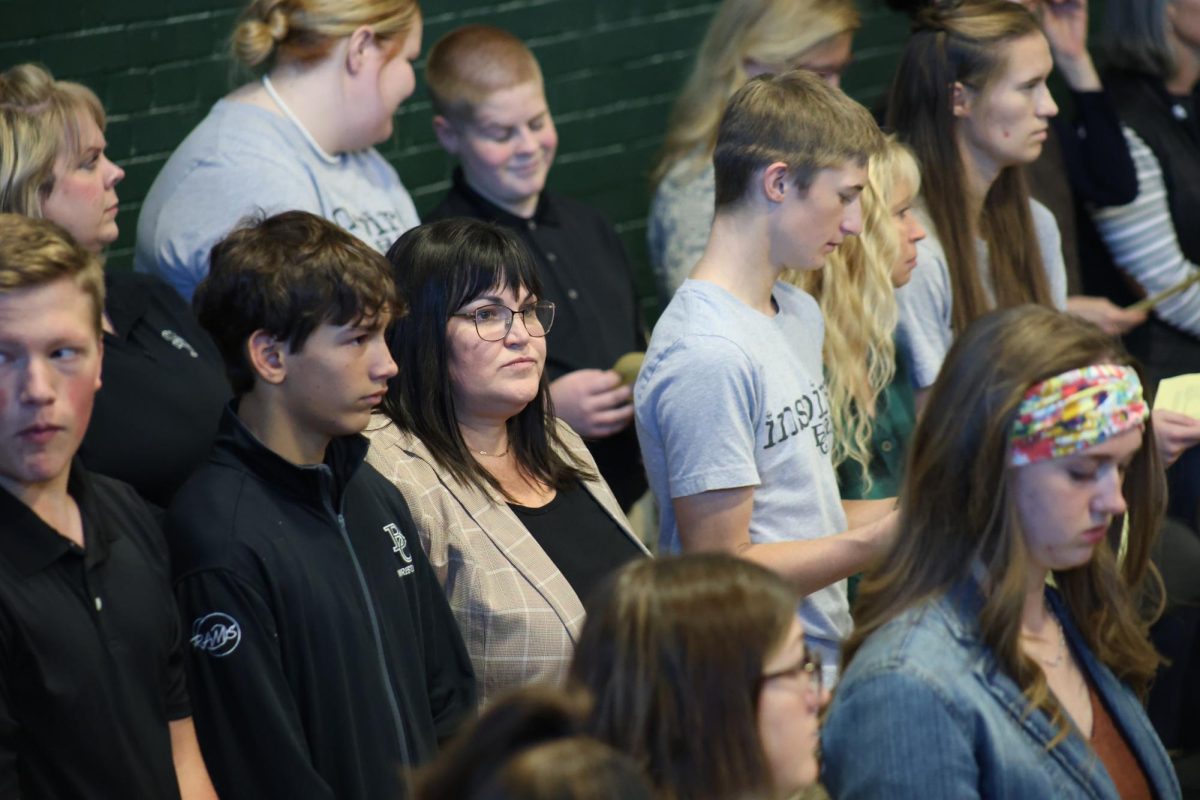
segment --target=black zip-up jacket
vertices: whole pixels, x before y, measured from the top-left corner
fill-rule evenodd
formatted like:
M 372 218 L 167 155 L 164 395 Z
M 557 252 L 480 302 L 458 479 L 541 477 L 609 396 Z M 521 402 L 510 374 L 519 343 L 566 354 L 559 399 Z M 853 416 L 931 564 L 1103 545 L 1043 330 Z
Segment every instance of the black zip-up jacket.
M 447 603 L 422 550 L 406 503 L 396 489 L 364 461 L 368 441 L 357 435 L 333 440 L 323 465 L 297 467 L 263 446 L 227 407 L 210 460 L 180 490 L 168 511 L 167 526 L 176 591 L 185 629 L 189 685 L 198 737 L 214 784 L 222 798 L 335 798 L 343 800 L 403 797 L 402 767 L 427 761 L 475 706 L 475 682 L 469 658 Z

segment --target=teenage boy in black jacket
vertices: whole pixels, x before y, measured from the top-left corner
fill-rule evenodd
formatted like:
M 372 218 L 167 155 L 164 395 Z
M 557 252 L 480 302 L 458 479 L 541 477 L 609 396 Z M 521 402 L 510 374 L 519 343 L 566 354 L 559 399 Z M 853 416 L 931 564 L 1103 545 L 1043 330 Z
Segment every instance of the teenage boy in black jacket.
M 416 536 L 409 511 L 401 495 L 364 460 L 368 442 L 360 434 L 396 371 L 383 332 L 398 303 L 388 261 L 332 224 L 305 212 L 287 212 L 234 231 L 212 250 L 210 273 L 194 298 L 199 320 L 219 344 L 237 398 L 225 412 L 211 457 L 176 496 L 167 516 L 177 594 L 190 640 L 187 664 L 200 741 L 222 798 L 401 798 L 403 766 L 423 762 L 475 707 L 474 674 L 452 616 Z

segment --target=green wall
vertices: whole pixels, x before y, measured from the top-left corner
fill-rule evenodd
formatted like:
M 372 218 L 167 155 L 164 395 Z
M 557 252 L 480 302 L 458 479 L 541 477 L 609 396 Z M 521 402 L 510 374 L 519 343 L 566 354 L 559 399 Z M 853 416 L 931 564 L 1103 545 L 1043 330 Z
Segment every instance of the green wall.
M 716 2 L 697 0 L 511 0 L 494 4 L 471 0 L 425 0 L 425 48 L 448 30 L 467 22 L 484 21 L 507 28 L 528 41 L 541 61 L 560 137 L 560 148 L 550 185 L 600 207 L 618 227 L 641 273 L 645 297 L 653 296 L 645 259 L 645 215 L 648 202 L 647 175 L 661 138 L 669 109 Z M 129 267 L 139 204 L 168 155 L 218 98 L 244 79 L 226 56 L 227 40 L 243 0 L 0 0 L 0 65 L 40 61 L 59 77 L 81 81 L 96 90 L 109 112 L 109 153 L 128 173 L 121 187 L 120 237 L 108 259 L 113 268 Z M 445 190 L 451 165 L 432 137 L 428 97 L 420 82 L 415 95 L 401 107 L 394 137 L 379 148 L 394 163 L 421 211 L 431 208 Z M 846 75 L 845 87 L 852 95 L 869 104 L 887 85 L 908 22 L 875 4 L 878 0 L 859 0 L 865 23 L 855 42 L 855 62 Z

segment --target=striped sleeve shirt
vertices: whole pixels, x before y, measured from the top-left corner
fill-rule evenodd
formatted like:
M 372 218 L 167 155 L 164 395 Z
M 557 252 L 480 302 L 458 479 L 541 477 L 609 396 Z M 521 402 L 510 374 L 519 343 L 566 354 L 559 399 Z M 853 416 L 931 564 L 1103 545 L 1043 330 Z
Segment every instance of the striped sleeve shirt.
M 1188 260 L 1182 252 L 1170 213 L 1166 188 L 1160 163 L 1149 146 L 1130 128 L 1124 126 L 1123 131 L 1135 166 L 1138 182 L 1138 196 L 1128 205 L 1089 209 L 1096 226 L 1116 265 L 1149 295 L 1165 290 L 1188 278 L 1200 267 Z M 1200 284 L 1192 287 L 1161 302 L 1155 309 L 1156 315 L 1164 321 L 1194 336 L 1200 336 Z

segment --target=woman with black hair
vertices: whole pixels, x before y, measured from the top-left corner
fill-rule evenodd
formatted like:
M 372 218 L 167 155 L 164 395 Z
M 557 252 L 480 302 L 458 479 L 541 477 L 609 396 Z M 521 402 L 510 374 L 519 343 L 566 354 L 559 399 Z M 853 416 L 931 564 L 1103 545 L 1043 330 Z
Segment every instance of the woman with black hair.
M 536 681 L 558 683 L 564 678 L 584 615 L 583 599 L 600 579 L 626 561 L 646 554 L 579 436 L 554 416 L 544 371 L 547 333 L 554 321 L 554 304 L 539 299 L 542 288 L 533 259 L 515 234 L 478 220 L 450 219 L 422 226 L 403 235 L 389 251 L 400 295 L 407 299 L 411 313 L 397 322 L 390 344 L 399 369 L 382 407 L 387 419 L 367 431 L 372 440 L 368 460 L 400 489 L 411 507 L 425 549 L 450 600 L 475 667 L 481 704 L 514 686 Z

